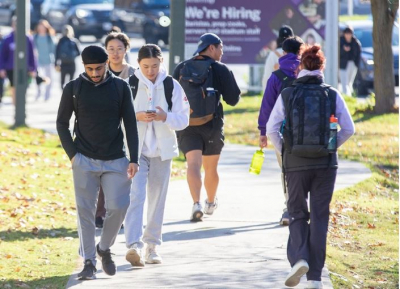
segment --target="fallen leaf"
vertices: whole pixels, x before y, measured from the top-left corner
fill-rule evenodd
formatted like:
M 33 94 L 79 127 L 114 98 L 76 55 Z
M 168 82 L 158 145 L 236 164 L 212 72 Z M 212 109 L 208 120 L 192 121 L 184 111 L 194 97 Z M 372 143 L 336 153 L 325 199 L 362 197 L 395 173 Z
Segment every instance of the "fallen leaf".
M 368 223 L 368 229 L 374 229 L 377 227 L 372 223 Z

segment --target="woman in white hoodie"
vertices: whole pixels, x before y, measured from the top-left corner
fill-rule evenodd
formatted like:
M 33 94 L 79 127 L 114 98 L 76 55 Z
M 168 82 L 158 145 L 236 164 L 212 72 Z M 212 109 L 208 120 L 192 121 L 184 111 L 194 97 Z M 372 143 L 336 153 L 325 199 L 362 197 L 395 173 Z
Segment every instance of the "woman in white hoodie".
M 168 76 L 164 64 L 161 50 L 156 44 L 146 44 L 139 49 L 138 58 L 139 67 L 129 79 L 130 84 L 135 76 L 138 80 L 137 87 L 131 84 L 132 91 L 135 99 L 134 103 L 136 114 L 139 137 L 139 161 L 140 169 L 133 181 L 131 189 L 130 204 L 125 220 L 125 231 L 127 251 L 126 258 L 133 266 L 144 266 L 144 263 L 157 264 L 162 263 L 162 259 L 156 250 L 156 246 L 161 245 L 162 239 L 162 229 L 164 210 L 170 175 L 172 158 L 179 155 L 175 130 L 181 130 L 187 127 L 189 123 L 189 104 L 182 88 L 175 79 L 167 79 L 173 83 L 172 98 L 172 105 L 169 111 L 169 106 L 164 88 L 165 81 Z M 143 231 L 143 214 L 146 195 L 148 199 L 147 224 Z M 145 263 L 142 256 L 142 248 L 146 245 Z

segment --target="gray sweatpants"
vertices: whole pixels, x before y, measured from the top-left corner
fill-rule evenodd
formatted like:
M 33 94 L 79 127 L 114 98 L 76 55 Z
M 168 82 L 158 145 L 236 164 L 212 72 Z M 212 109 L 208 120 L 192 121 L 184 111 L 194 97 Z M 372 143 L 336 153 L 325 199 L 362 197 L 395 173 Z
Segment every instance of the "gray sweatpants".
M 77 152 L 72 166 L 77 210 L 78 228 L 78 232 L 80 240 L 80 254 L 84 260 L 90 259 L 96 265 L 95 230 L 95 215 L 100 184 L 104 190 L 106 214 L 99 245 L 101 250 L 107 250 L 113 245 L 117 236 L 129 205 L 129 197 L 131 181 L 127 176 L 127 170 L 129 163 L 127 158 L 123 158 L 106 161 L 98 160 L 89 158 Z
M 152 158 L 141 155 L 139 162 L 140 164 L 140 169 L 133 179 L 130 198 L 130 204 L 125 221 L 125 227 L 126 245 L 128 248 L 136 242 L 139 248 L 143 248 L 145 242 L 147 244 L 161 245 L 162 241 L 162 231 L 164 211 L 170 176 L 172 160 L 168 160 L 162 161 L 160 157 L 154 157 Z M 143 232 L 143 221 L 144 207 L 146 196 L 148 201 L 147 218 L 147 223 L 146 228 Z

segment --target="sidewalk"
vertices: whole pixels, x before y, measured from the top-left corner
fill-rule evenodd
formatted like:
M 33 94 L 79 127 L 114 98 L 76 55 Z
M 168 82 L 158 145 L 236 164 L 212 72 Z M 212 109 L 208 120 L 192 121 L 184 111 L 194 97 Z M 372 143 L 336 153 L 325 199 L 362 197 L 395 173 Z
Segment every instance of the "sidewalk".
M 235 145 L 227 145 L 223 152 L 220 165 L 219 207 L 211 217 L 205 217 L 202 223 L 189 223 L 192 203 L 185 180 L 171 182 L 166 205 L 163 235 L 164 244 L 158 249 L 163 258 L 163 265 L 148 265 L 144 268 L 133 268 L 125 259 L 126 248 L 123 230 L 122 229 L 112 249 L 118 272 L 114 277 L 106 276 L 101 269 L 101 262 L 97 264 L 98 271 L 96 281 L 76 281 L 76 275 L 82 268 L 78 268 L 70 278 L 67 288 L 285 288 L 284 281 L 290 269 L 286 256 L 286 247 L 288 236 L 288 227 L 282 227 L 278 223 L 282 211 L 284 199 L 280 182 L 280 174 L 274 151 L 268 150 L 261 175 L 255 176 L 248 173 L 249 163 L 255 147 Z M 370 176 L 370 172 L 363 165 L 353 162 L 341 161 L 336 187 L 337 189 L 352 185 Z M 333 288 L 325 268 L 323 275 L 324 288 Z M 297 288 L 305 288 L 305 277 Z M 205 199 L 205 192 L 201 197 Z
M 67 288 L 269 288 L 285 288 L 284 281 L 290 269 L 286 254 L 286 247 L 289 229 L 278 224 L 282 212 L 284 200 L 280 180 L 280 171 L 273 150 L 267 150 L 263 169 L 261 175 L 255 176 L 248 173 L 249 164 L 256 147 L 233 145 L 226 145 L 221 156 L 219 168 L 220 176 L 219 197 L 219 207 L 212 217 L 205 217 L 202 223 L 189 223 L 192 201 L 185 180 L 174 181 L 170 184 L 165 213 L 163 236 L 164 244 L 158 248 L 163 258 L 163 265 L 147 265 L 142 269 L 133 268 L 125 259 L 126 248 L 124 235 L 122 229 L 111 251 L 116 254 L 114 259 L 118 267 L 117 275 L 113 277 L 103 274 L 99 261 L 97 279 L 92 281 L 76 281 L 76 274 L 82 270 L 78 267 L 67 284 Z M 55 122 L 61 91 L 55 83 L 53 97 L 47 102 L 34 100 L 35 86 L 28 89 L 27 115 L 27 125 L 55 133 Z M 350 186 L 371 176 L 370 171 L 362 164 L 341 160 L 335 190 Z M 0 120 L 13 125 L 14 110 L 9 98 L 5 98 L 6 103 L 0 108 Z M 324 268 L 323 277 L 325 288 L 333 288 L 328 275 L 328 271 Z M 297 288 L 305 288 L 305 277 Z M 201 198 L 205 199 L 204 191 Z M 101 229 L 96 234 L 101 235 Z

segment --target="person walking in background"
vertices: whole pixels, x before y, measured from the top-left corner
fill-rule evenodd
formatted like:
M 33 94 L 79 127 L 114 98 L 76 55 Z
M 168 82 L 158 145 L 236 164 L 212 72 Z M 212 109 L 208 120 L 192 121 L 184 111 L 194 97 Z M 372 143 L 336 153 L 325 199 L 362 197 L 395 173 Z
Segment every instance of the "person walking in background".
M 12 102 L 15 106 L 16 102 L 16 99 L 14 83 L 14 52 L 16 48 L 15 36 L 17 21 L 17 17 L 13 15 L 11 23 L 13 31 L 9 35 L 5 36 L 1 47 L 0 56 L 0 78 L 5 78 L 6 76 L 9 80 L 11 88 Z M 30 36 L 26 36 L 27 38 L 27 63 L 28 73 L 30 77 L 36 77 L 37 65 L 36 59 L 34 53 L 34 46 L 32 38 Z
M 111 256 L 110 247 L 114 244 L 129 205 L 129 196 L 132 179 L 138 171 L 138 138 L 136 121 L 131 90 L 125 81 L 115 76 L 107 70 L 108 55 L 105 49 L 91 44 L 83 50 L 82 56 L 85 72 L 65 86 L 61 99 L 57 117 L 57 130 L 63 147 L 71 161 L 73 174 L 78 222 L 78 232 L 80 240 L 80 254 L 84 260 L 84 268 L 78 275 L 79 279 L 93 279 L 96 272 L 96 253 L 101 261 L 103 270 L 108 275 L 116 275 L 116 266 Z M 107 211 L 99 244 L 95 245 L 95 216 L 98 193 L 100 185 L 104 188 L 105 202 Z M 125 126 L 127 141 L 130 153 L 130 160 L 126 157 L 123 147 L 123 133 L 120 125 L 122 119 Z M 76 120 L 74 128 L 75 138 L 72 138 L 69 128 L 70 118 L 75 111 Z
M 74 76 L 76 68 L 75 64 L 75 60 L 80 54 L 79 42 L 74 36 L 74 32 L 73 28 L 69 25 L 64 25 L 62 32 L 63 36 L 59 41 L 56 48 L 55 60 L 55 64 L 56 70 L 61 72 L 61 88 L 63 89 L 65 83 L 66 77 L 68 74 L 70 80 L 74 79 Z
M 234 106 L 239 102 L 241 92 L 232 73 L 225 64 L 220 62 L 223 54 L 223 42 L 216 34 L 206 33 L 201 36 L 193 58 L 180 63 L 174 70 L 173 77 L 180 82 L 188 98 L 191 110 L 189 126 L 185 129 L 177 132 L 178 142 L 179 147 L 187 159 L 187 180 L 193 201 L 192 213 L 189 220 L 193 222 L 201 221 L 204 213 L 211 216 L 218 205 L 216 196 L 219 180 L 217 168 L 221 152 L 224 145 L 223 120 L 223 109 L 221 98 L 229 105 Z M 200 195 L 202 187 L 202 180 L 201 169 L 203 165 L 205 175 L 204 184 L 207 194 L 204 211 L 200 201 Z M 192 85 L 194 77 L 198 85 Z
M 297 75 L 300 61 L 301 52 L 305 42 L 299 37 L 296 36 L 287 38 L 282 44 L 283 56 L 279 60 L 279 64 L 280 68 L 272 73 L 271 77 L 268 80 L 261 105 L 258 120 L 258 128 L 260 132 L 259 144 L 261 148 L 267 147 L 266 125 L 270 117 L 271 112 L 275 104 L 278 97 L 283 89 L 291 84 Z M 282 183 L 285 199 L 285 205 L 282 216 L 280 220 L 280 224 L 285 226 L 289 225 L 289 215 L 287 209 L 287 201 L 288 197 L 284 178 L 284 174 L 282 174 Z M 280 167 L 282 168 L 282 164 L 281 151 L 275 150 Z
M 109 69 L 114 75 L 118 76 L 123 79 L 126 79 L 134 73 L 135 69 L 125 61 L 125 56 L 130 46 L 130 41 L 126 34 L 119 32 L 112 32 L 108 34 L 105 40 L 105 47 L 109 55 L 109 61 L 108 65 Z M 105 205 L 104 197 L 104 193 L 101 186 L 100 188 L 99 195 L 97 206 L 96 215 L 96 219 L 95 223 L 97 228 L 102 228 L 106 212 Z M 126 147 L 126 143 L 124 138 L 125 147 Z
M 265 61 L 263 78 L 262 79 L 262 87 L 265 89 L 267 82 L 271 75 L 273 71 L 277 70 L 279 67 L 279 58 L 283 55 L 282 44 L 283 42 L 286 38 L 294 36 L 293 29 L 289 26 L 285 25 L 281 27 L 279 31 L 279 35 L 276 42 L 277 42 L 277 49 L 269 53 L 268 56 Z
M 306 49 L 301 56 L 301 70 L 292 87 L 283 90 L 276 102 L 267 125 L 267 134 L 277 150 L 281 151 L 284 144 L 283 155 L 283 166 L 286 176 L 288 191 L 288 200 L 287 204 L 290 218 L 287 252 L 288 259 L 292 268 L 285 281 L 286 286 L 293 287 L 299 284 L 302 275 L 307 274 L 308 284 L 306 288 L 322 288 L 321 275 L 325 260 L 327 235 L 329 218 L 329 207 L 333 193 L 338 164 L 337 148 L 353 135 L 355 130 L 353 121 L 343 98 L 336 89 L 330 87 L 324 83 L 323 70 L 325 66 L 325 58 L 319 45 L 315 45 Z M 330 133 L 330 125 L 336 121 L 340 127 L 336 139 Z M 306 201 L 310 192 L 310 210 Z M 283 136 L 283 145 L 281 135 L 281 128 Z
M 129 78 L 129 83 L 132 89 L 139 135 L 140 170 L 132 183 L 130 203 L 125 221 L 125 231 L 127 251 L 126 258 L 133 266 L 144 266 L 144 261 L 142 257 L 142 249 L 146 242 L 145 262 L 151 264 L 162 264 L 162 259 L 156 249 L 162 242 L 162 229 L 165 205 L 171 171 L 172 158 L 179 155 L 175 130 L 181 130 L 187 127 L 189 123 L 189 104 L 182 88 L 177 81 L 167 74 L 163 61 L 161 49 L 156 44 L 145 44 L 138 52 L 139 69 Z M 143 216 L 146 197 L 148 202 L 147 217 L 147 225 L 143 232 Z
M 344 29 L 343 34 L 340 38 L 340 79 L 342 87 L 342 93 L 351 96 L 353 92 L 353 84 L 356 76 L 360 61 L 361 53 L 361 44 L 359 40 L 355 37 L 352 28 L 348 27 Z
M 46 86 L 45 97 L 46 102 L 50 97 L 52 81 L 55 78 L 52 72 L 55 56 L 55 44 L 53 38 L 55 32 L 47 20 L 42 19 L 38 22 L 33 39 L 38 56 L 38 76 L 44 77 L 49 80 L 45 82 Z M 41 83 L 37 82 L 38 87 L 36 99 L 37 100 L 41 97 Z

